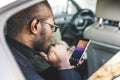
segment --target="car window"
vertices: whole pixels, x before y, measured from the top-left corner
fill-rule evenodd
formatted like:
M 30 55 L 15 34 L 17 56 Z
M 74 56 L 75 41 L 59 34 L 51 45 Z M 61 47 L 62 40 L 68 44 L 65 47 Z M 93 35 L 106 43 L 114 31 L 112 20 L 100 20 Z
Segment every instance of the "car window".
M 74 1 L 68 0 L 59 1 L 55 0 L 57 1 L 53 0 L 48 0 L 51 5 L 53 11 L 54 17 L 55 15 L 55 20 L 57 24 L 64 24 L 69 22 L 74 14 L 78 11 L 73 2 Z M 54 3 L 55 3 L 55 4 L 54 5 Z
M 76 45 L 79 40 L 80 39 L 82 38 L 82 34 L 85 28 L 89 25 L 93 23 L 94 23 L 95 19 L 95 15 L 94 14 L 95 12 L 96 0 L 92 1 L 84 0 L 66 0 L 60 1 L 48 0 L 50 3 L 51 4 L 55 19 L 56 24 L 60 26 L 60 31 L 62 35 L 61 38 L 62 36 L 62 40 L 64 40 L 69 46 L 74 45 Z

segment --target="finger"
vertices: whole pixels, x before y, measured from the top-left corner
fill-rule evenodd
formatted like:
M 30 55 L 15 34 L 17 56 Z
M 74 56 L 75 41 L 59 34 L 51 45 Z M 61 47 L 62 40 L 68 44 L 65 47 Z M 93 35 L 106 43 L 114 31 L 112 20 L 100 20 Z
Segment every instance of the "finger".
M 72 65 L 71 68 L 75 68 L 77 67 Z
M 82 59 L 78 62 L 77 66 L 82 64 L 84 61 L 84 59 Z
M 75 49 L 75 46 L 73 46 L 67 49 L 67 50 L 71 51 Z
M 69 56 L 70 58 L 75 48 L 75 46 L 73 46 L 67 49 L 67 50 L 69 54 Z
M 43 52 L 41 52 L 39 53 L 41 57 L 45 59 L 47 62 L 48 60 L 48 56 Z

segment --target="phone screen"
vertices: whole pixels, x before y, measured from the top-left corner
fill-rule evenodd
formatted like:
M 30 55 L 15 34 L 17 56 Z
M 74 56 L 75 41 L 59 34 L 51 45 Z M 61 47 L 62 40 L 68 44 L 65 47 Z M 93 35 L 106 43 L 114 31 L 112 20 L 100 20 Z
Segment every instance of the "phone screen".
M 81 60 L 83 55 L 85 52 L 87 48 L 88 44 L 89 41 L 85 40 L 80 40 L 78 43 L 78 44 L 72 54 L 70 58 L 70 61 L 71 65 L 77 65 L 80 60 Z

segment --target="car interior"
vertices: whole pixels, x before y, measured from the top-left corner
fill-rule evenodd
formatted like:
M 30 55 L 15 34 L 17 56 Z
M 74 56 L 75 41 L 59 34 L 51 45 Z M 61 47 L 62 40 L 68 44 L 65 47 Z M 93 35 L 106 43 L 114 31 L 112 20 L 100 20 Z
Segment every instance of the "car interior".
M 71 19 L 70 22 L 65 25 L 64 28 L 61 28 L 56 35 L 59 35 L 57 39 L 57 40 L 54 40 L 53 43 L 58 40 L 66 45 L 68 47 L 73 45 L 77 45 L 77 42 L 81 39 L 85 39 L 90 41 L 90 42 L 86 51 L 87 56 L 87 63 L 86 61 L 85 66 L 86 68 L 84 70 L 84 64 L 82 67 L 80 71 L 83 71 L 83 75 L 85 72 L 84 79 L 85 80 L 88 78 L 95 72 L 105 63 L 120 50 L 120 25 L 119 20 L 120 22 L 120 15 L 119 17 L 120 9 L 119 11 L 120 5 L 119 6 L 120 2 L 119 0 L 116 1 L 112 0 L 97 0 L 96 9 L 96 13 L 94 14 L 91 10 L 87 9 L 82 9 L 77 12 Z M 2 74 L 2 76 L 0 76 L 0 79 L 5 80 L 25 80 L 22 73 L 21 72 L 18 65 L 16 63 L 5 41 L 4 34 L 6 29 L 6 27 L 5 29 L 7 19 L 17 12 L 36 3 L 43 0 L 38 0 L 34 1 L 32 0 L 28 1 L 22 0 L 18 0 L 20 1 L 15 2 L 11 5 L 9 5 L 1 9 L 0 10 L 0 18 L 1 22 L 0 26 L 2 26 L 0 30 L 1 30 L 0 33 L 1 33 L 0 38 L 1 43 L 0 44 L 0 50 L 1 52 L 0 61 L 4 61 L 6 62 L 1 62 L 1 65 L 0 74 Z M 86 71 L 84 71 L 87 67 L 87 77 L 86 75 Z M 6 71 L 7 69 L 7 74 L 8 76 L 6 78 Z

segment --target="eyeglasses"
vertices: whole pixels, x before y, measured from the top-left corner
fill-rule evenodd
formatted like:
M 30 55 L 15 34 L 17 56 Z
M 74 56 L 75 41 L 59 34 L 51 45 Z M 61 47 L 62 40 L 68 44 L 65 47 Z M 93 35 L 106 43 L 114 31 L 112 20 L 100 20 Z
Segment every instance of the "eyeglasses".
M 60 28 L 56 25 L 53 25 L 44 21 L 40 20 L 40 22 L 47 24 L 50 26 L 51 26 L 52 32 L 56 32 L 57 30 L 57 28 Z

